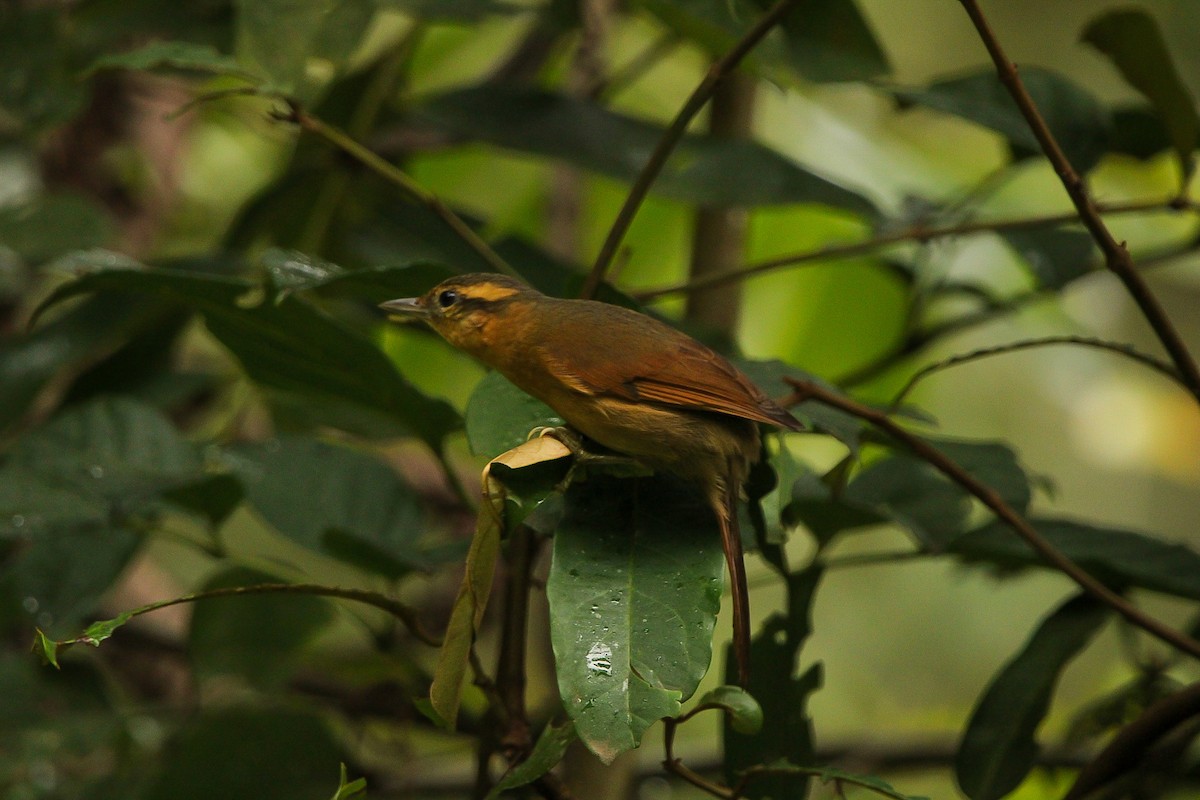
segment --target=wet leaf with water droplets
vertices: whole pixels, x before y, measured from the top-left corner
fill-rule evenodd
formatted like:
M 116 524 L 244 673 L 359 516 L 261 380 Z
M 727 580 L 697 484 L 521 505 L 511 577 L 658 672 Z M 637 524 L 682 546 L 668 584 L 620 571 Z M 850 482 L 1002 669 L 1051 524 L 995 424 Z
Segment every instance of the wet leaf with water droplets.
M 710 664 L 713 628 L 719 606 L 724 562 L 715 518 L 690 488 L 660 477 L 628 479 L 594 475 L 568 489 L 566 516 L 555 534 L 553 560 L 546 590 L 551 608 L 551 629 L 560 693 L 582 741 L 606 763 L 624 751 L 637 747 L 646 728 L 660 717 L 677 715 L 681 700 L 691 695 Z

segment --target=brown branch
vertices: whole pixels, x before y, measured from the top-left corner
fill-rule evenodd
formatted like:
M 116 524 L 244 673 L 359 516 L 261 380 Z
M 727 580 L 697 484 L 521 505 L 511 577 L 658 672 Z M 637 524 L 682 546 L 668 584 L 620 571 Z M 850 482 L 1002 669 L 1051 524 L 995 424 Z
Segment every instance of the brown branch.
M 725 271 L 675 284 L 636 293 L 637 299 L 643 302 L 667 295 L 699 291 L 739 281 L 781 268 L 861 256 L 895 245 L 910 242 L 925 243 L 935 239 L 989 232 L 997 233 L 1005 231 L 1061 225 L 1079 221 L 1078 212 L 993 220 L 977 220 L 940 226 L 920 224 L 877 236 L 865 241 L 830 245 L 771 258 L 738 269 Z M 1099 212 L 1105 214 L 1128 214 L 1161 211 L 1200 211 L 1196 203 L 1177 198 L 1162 200 L 1144 200 L 1118 204 L 1096 205 Z
M 1080 771 L 1064 800 L 1080 800 L 1141 763 L 1147 751 L 1159 740 L 1187 720 L 1200 717 L 1200 683 L 1195 683 L 1151 705 L 1136 719 L 1123 727 L 1100 753 Z
M 1121 280 L 1178 370 L 1182 381 L 1200 403 L 1200 368 L 1159 302 L 1135 268 L 1129 252 L 1125 245 L 1115 239 L 1105 224 L 1081 177 L 1073 168 L 1022 82 L 1016 67 L 1007 57 L 976 0 L 960 0 L 991 57 L 1000 80 L 1013 98 L 1072 201 L 1080 219 L 1104 254 L 1106 267 Z
M 1152 617 L 1109 588 L 1073 561 L 1038 532 L 993 489 L 980 481 L 929 443 L 903 429 L 885 413 L 864 405 L 812 382 L 785 378 L 796 390 L 784 404 L 791 406 L 812 399 L 844 411 L 871 424 L 907 448 L 977 499 L 1018 534 L 1045 563 L 1067 576 L 1090 595 L 1111 608 L 1131 623 L 1179 650 L 1200 659 L 1200 642 Z
M 779 0 L 726 54 L 711 66 L 704 78 L 688 98 L 659 141 L 630 190 L 606 238 L 581 291 L 581 297 L 589 298 L 593 297 L 612 262 L 638 210 L 661 171 L 691 122 L 708 101 L 716 88 L 738 65 L 741 61 L 797 4 L 800 0 Z
M 530 575 L 539 544 L 533 531 L 524 525 L 517 525 L 510 535 L 508 558 L 508 575 L 505 591 L 505 602 L 500 647 L 497 663 L 496 685 L 506 713 L 505 729 L 499 740 L 506 753 L 527 753 L 532 743 L 525 703 L 526 677 L 526 650 L 529 609 Z
M 664 760 L 662 765 L 665 770 L 697 788 L 707 793 L 724 800 L 737 800 L 739 795 L 734 789 L 709 780 L 685 765 L 674 753 L 674 743 L 676 731 L 680 720 L 665 717 L 663 721 L 664 727 Z
M 1000 303 L 989 304 L 986 308 L 948 321 L 924 331 L 911 333 L 888 351 L 866 364 L 855 368 L 851 373 L 838 377 L 834 382 L 843 387 L 854 386 L 865 382 L 892 367 L 904 359 L 915 355 L 943 337 L 970 329 L 1007 314 L 1013 313 L 1040 299 L 1045 299 L 1059 290 L 1051 286 L 1043 286 L 1012 297 Z M 1193 255 L 1198 243 L 1193 242 L 1181 249 L 1171 249 L 1143 257 L 1138 266 L 1144 270 L 1165 265 L 1180 257 Z
M 289 109 L 280 118 L 298 125 L 301 129 L 318 136 L 404 191 L 411 199 L 423 205 L 438 217 L 485 261 L 492 270 L 515 277 L 519 277 L 515 270 L 460 217 L 455 213 L 437 196 L 411 178 L 408 174 L 380 156 L 343 131 L 314 116 L 299 106 L 293 99 L 283 99 Z
M 1072 335 L 1063 335 L 1018 341 L 979 349 L 965 353 L 957 354 L 927 365 L 916 371 L 895 395 L 890 405 L 893 412 L 920 381 L 939 371 L 981 359 L 1040 347 L 1056 345 L 1074 345 L 1098 349 L 1118 354 L 1142 364 L 1164 375 L 1174 381 L 1179 382 L 1179 375 L 1172 365 L 1134 349 L 1131 345 L 1117 343 L 1095 338 Z

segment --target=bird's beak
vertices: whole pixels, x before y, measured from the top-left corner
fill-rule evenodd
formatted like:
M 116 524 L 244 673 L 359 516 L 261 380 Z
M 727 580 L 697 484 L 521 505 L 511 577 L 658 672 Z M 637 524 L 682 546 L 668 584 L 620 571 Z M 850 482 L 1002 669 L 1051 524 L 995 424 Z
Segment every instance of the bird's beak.
M 420 302 L 420 298 L 402 298 L 387 301 L 379 304 L 379 307 L 387 312 L 390 320 L 400 322 L 424 319 L 428 317 L 428 311 Z

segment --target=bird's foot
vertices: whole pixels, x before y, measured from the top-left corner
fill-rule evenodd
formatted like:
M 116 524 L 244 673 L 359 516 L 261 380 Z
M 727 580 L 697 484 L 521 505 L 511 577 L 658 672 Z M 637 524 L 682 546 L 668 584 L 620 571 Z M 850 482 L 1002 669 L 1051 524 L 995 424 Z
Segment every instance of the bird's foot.
M 580 471 L 595 469 L 603 472 L 624 477 L 644 476 L 652 474 L 652 470 L 633 457 L 612 453 L 598 453 L 588 449 L 582 436 L 571 428 L 559 426 L 546 426 L 533 429 L 528 436 L 530 440 L 539 437 L 550 437 L 562 443 L 572 454 L 574 462 L 563 484 L 569 484 L 573 479 L 585 477 Z

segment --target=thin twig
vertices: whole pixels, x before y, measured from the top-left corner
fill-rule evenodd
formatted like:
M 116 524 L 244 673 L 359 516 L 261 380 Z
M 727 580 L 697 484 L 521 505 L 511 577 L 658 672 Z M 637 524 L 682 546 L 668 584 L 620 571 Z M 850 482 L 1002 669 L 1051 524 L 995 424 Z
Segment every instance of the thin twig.
M 1059 290 L 1052 286 L 1043 286 L 1012 297 L 1000 303 L 989 304 L 986 308 L 942 323 L 927 330 L 911 333 L 886 352 L 864 365 L 857 367 L 850 373 L 839 377 L 833 382 L 843 387 L 852 387 L 868 381 L 906 358 L 914 356 L 941 338 L 973 328 L 1000 317 L 1021 310 L 1033 302 L 1053 296 Z M 1163 266 L 1180 257 L 1190 256 L 1195 253 L 1197 244 L 1193 242 L 1181 250 L 1173 249 L 1143 257 L 1139 262 L 1139 268 L 1146 269 Z
M 403 190 L 410 198 L 422 204 L 436 215 L 495 271 L 515 277 L 519 277 L 516 271 L 460 217 L 456 214 L 438 197 L 415 181 L 406 173 L 339 129 L 310 114 L 293 101 L 287 100 L 289 111 L 283 118 L 322 138 Z
M 417 640 L 432 647 L 440 647 L 442 642 L 423 628 L 412 608 L 394 599 L 373 591 L 314 584 L 299 584 L 265 583 L 255 585 L 217 588 L 181 596 L 149 604 L 123 614 L 117 618 L 122 624 L 129 619 L 172 606 L 217 598 L 271 594 L 297 594 L 329 597 L 353 601 L 373 606 L 389 613 L 403 624 Z M 60 647 L 77 643 L 98 644 L 86 637 L 57 642 Z
M 676 731 L 679 723 L 676 719 L 667 718 L 663 720 L 664 726 L 664 755 L 663 768 L 668 772 L 675 775 L 686 782 L 716 797 L 726 800 L 737 800 L 738 794 L 735 790 L 721 784 L 708 780 L 685 765 L 674 753 L 674 743 Z
M 779 0 L 726 54 L 711 66 L 704 78 L 688 98 L 660 139 L 630 190 L 606 238 L 581 291 L 581 297 L 590 298 L 594 295 L 618 251 L 632 221 L 654 182 L 694 118 L 706 104 L 716 87 L 800 0 Z
M 1176 382 L 1180 382 L 1180 376 L 1171 364 L 1139 351 L 1127 344 L 1108 341 L 1096 338 L 1073 335 L 1061 335 L 1019 341 L 978 349 L 965 353 L 957 354 L 925 366 L 915 372 L 893 398 L 890 407 L 894 412 L 917 384 L 931 375 L 942 370 L 981 359 L 1040 347 L 1058 345 L 1074 345 L 1103 350 L 1121 355 L 1155 370 Z
M 1181 381 L 1200 403 L 1200 368 L 1161 305 L 1135 267 L 1129 252 L 1123 243 L 1117 241 L 1107 227 L 1083 180 L 1073 168 L 1022 82 L 1015 66 L 1008 58 L 979 6 L 977 0 L 960 0 L 991 57 L 1000 80 L 1013 98 L 1058 176 L 1077 211 L 1080 219 L 1104 254 L 1106 267 L 1121 280 L 1178 370 Z
M 998 232 L 1061 225 L 1079 221 L 1077 212 L 1064 213 L 994 220 L 975 220 L 940 226 L 918 224 L 877 236 L 865 241 L 830 245 L 771 258 L 740 268 L 637 293 L 636 298 L 643 302 L 667 295 L 693 292 L 742 280 L 782 268 L 860 256 L 898 244 L 910 242 L 925 243 L 935 239 L 989 232 Z M 1200 211 L 1195 202 L 1169 198 L 1164 200 L 1145 200 L 1097 206 L 1101 214 L 1130 214 L 1160 211 Z
M 926 441 L 910 433 L 896 423 L 885 413 L 864 405 L 812 382 L 785 378 L 797 391 L 784 403 L 790 406 L 811 399 L 842 410 L 873 425 L 901 444 L 979 500 L 1011 528 L 1050 566 L 1063 573 L 1089 594 L 1115 611 L 1136 626 L 1183 652 L 1200 659 L 1200 642 L 1150 616 L 1091 575 L 1041 535 L 992 488 L 982 483 L 958 464 Z

